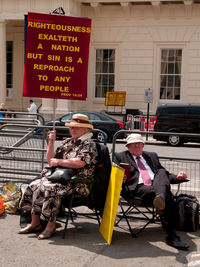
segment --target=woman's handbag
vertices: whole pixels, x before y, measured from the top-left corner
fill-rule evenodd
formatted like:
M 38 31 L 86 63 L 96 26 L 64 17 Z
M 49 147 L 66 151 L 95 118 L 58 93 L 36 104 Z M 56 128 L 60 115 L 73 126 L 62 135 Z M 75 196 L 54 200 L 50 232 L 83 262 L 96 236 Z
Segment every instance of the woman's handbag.
M 53 183 L 59 183 L 65 185 L 66 185 L 68 181 L 69 181 L 71 177 L 75 175 L 76 171 L 75 169 L 65 168 L 60 167 L 56 167 L 55 171 L 48 177 L 48 180 L 52 182 Z
M 59 183 L 65 185 L 66 185 L 70 178 L 76 174 L 77 170 L 75 169 L 68 168 L 64 167 L 54 167 L 53 166 L 52 171 L 51 175 L 47 179 L 53 183 Z M 70 145 L 65 149 L 64 150 L 63 147 L 57 149 L 55 158 L 63 158 L 63 153 L 66 153 L 79 144 L 80 144 L 81 140 L 79 138 L 79 140 L 74 143 L 73 143 Z

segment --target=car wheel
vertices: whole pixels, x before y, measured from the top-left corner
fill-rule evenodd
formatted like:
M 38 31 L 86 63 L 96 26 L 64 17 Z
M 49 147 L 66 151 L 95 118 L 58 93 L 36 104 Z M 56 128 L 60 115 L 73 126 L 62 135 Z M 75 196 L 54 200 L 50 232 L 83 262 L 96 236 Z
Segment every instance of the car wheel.
M 98 132 L 96 136 L 97 141 L 102 143 L 103 141 L 104 143 L 104 135 L 100 132 Z
M 174 135 L 170 135 L 168 138 L 168 141 L 167 141 L 169 145 L 174 146 L 179 146 L 183 143 L 181 138 L 178 136 Z

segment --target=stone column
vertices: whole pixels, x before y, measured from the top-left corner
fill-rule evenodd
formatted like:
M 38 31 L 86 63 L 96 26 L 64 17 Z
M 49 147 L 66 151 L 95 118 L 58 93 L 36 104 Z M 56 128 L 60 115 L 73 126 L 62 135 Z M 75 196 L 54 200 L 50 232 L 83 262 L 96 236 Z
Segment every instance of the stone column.
M 0 103 L 5 103 L 6 101 L 6 24 L 4 20 L 0 20 L 0 48 L 1 46 L 0 53 Z
M 55 100 L 51 99 L 43 98 L 42 101 L 42 105 L 40 111 L 41 114 L 46 114 L 45 117 L 48 120 L 52 120 L 53 118 L 53 101 Z

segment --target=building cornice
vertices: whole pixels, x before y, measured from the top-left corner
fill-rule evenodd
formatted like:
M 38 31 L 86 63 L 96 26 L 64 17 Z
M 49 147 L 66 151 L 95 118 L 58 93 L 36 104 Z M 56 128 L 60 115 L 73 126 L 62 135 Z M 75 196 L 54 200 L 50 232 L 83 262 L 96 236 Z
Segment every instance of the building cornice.
M 79 11 L 81 6 L 80 1 L 81 0 L 60 0 L 59 2 L 59 6 L 58 5 L 57 1 L 51 0 L 42 0 L 44 1 L 36 0 L 5 0 L 0 0 L 0 19 L 11 20 L 24 20 L 24 15 L 29 13 L 27 12 L 35 12 L 48 14 L 52 12 L 59 7 L 63 7 L 64 10 L 66 15 L 80 15 Z
M 131 14 L 131 9 L 132 9 L 137 6 L 148 6 L 153 8 L 153 13 L 154 11 L 155 18 L 160 18 L 161 11 L 161 7 L 168 6 L 171 10 L 170 14 L 173 19 L 174 9 L 174 5 L 178 5 L 180 6 L 182 5 L 185 9 L 185 14 L 186 18 L 191 18 L 192 16 L 192 7 L 197 4 L 198 5 L 200 4 L 200 0 L 80 0 L 80 3 L 84 6 L 93 8 L 95 15 L 95 16 L 100 17 L 102 10 L 103 7 L 112 6 L 119 6 L 122 10 L 124 17 L 129 18 Z
M 168 5 L 178 4 L 182 4 L 188 6 L 192 5 L 193 4 L 200 4 L 200 1 L 198 0 L 160 0 L 162 1 L 154 0 L 80 0 L 80 3 L 84 5 L 89 5 L 93 7 L 96 5 L 119 5 L 123 7 L 124 8 L 125 6 L 132 5 L 136 4 L 147 5 L 151 4 L 153 6 L 157 6 L 157 3 Z

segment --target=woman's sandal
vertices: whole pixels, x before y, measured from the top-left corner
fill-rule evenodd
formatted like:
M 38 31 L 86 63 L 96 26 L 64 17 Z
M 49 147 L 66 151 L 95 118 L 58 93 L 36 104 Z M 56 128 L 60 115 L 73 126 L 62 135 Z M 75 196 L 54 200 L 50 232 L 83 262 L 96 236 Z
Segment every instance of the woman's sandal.
M 31 226 L 31 224 L 29 225 L 24 228 L 20 229 L 18 233 L 20 234 L 24 234 L 37 232 L 42 230 L 41 224 L 39 224 L 35 226 Z
M 47 230 L 44 230 L 38 237 L 39 240 L 47 239 L 51 237 L 53 234 L 54 236 L 54 234 L 56 231 L 56 229 L 51 231 Z

